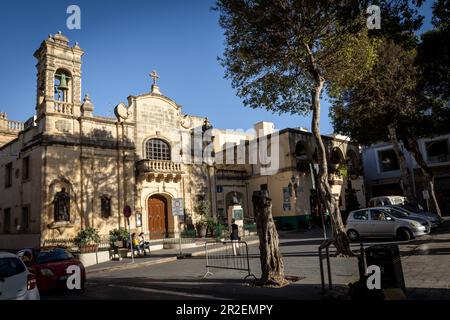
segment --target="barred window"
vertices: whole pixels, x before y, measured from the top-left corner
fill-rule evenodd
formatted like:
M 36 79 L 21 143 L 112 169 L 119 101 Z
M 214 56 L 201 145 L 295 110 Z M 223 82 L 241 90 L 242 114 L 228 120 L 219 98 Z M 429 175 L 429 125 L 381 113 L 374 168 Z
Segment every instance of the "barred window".
M 106 219 L 110 217 L 111 215 L 111 198 L 105 195 L 101 197 L 101 216 Z
M 158 139 L 151 139 L 146 142 L 146 158 L 150 160 L 170 160 L 170 148 L 168 144 L 162 140 Z

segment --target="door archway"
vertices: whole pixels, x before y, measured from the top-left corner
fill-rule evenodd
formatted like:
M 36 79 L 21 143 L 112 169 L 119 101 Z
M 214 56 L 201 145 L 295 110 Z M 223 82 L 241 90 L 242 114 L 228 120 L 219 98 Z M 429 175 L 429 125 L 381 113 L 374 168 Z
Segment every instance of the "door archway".
M 168 236 L 168 227 L 169 223 L 168 218 L 168 204 L 167 199 L 163 196 L 158 194 L 156 195 L 152 195 L 148 200 L 148 228 L 150 235 L 150 239 L 160 239 Z

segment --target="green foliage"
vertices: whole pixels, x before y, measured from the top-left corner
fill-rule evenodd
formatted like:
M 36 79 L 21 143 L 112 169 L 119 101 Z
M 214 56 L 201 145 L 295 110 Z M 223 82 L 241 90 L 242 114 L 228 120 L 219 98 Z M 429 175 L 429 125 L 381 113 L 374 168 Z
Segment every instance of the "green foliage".
M 339 164 L 339 165 L 336 171 L 339 176 L 342 177 L 347 177 L 348 175 L 348 167 L 344 164 Z
M 433 15 L 432 22 L 435 28 L 440 29 L 450 29 L 450 0 L 439 0 L 435 1 L 432 7 L 433 11 Z
M 217 219 L 214 217 L 207 217 L 206 219 L 208 228 L 211 230 L 215 230 L 213 229 L 219 224 Z
M 110 230 L 109 235 L 110 243 L 113 243 L 117 241 L 125 241 L 129 240 L 130 235 L 127 229 L 120 227 L 122 228 Z
M 208 225 L 208 220 L 204 217 L 202 217 L 196 221 L 195 224 L 196 228 L 198 228 L 207 227 Z
M 198 201 L 195 210 L 196 208 L 196 213 L 202 216 L 205 216 L 209 214 L 210 206 L 210 204 L 208 200 L 201 200 L 199 201 Z
M 419 67 L 420 76 L 419 80 L 418 87 L 426 104 L 433 106 L 436 113 L 439 114 L 439 111 L 445 111 L 444 108 L 450 99 L 450 28 L 445 29 L 439 29 L 430 31 L 422 35 L 422 41 L 418 48 L 418 55 L 416 63 Z
M 214 226 L 214 235 L 216 239 L 228 238 L 228 227 L 225 225 L 218 223 Z
M 376 142 L 389 140 L 387 127 L 391 124 L 398 128 L 400 124 L 414 117 L 417 113 L 417 106 L 416 83 L 417 71 L 414 65 L 415 50 L 410 50 L 385 39 L 378 49 L 378 61 L 371 71 L 365 76 L 361 82 L 342 90 L 339 95 L 333 99 L 333 107 L 330 112 L 335 131 L 348 136 L 354 140 L 366 146 Z M 401 128 L 407 130 L 408 126 Z
M 324 79 L 330 92 L 337 92 L 339 87 L 358 81 L 375 61 L 376 41 L 369 39 L 364 15 L 367 7 L 357 1 L 276 1 L 272 2 L 262 1 L 241 1 L 223 0 L 217 2 L 217 9 L 220 13 L 220 25 L 224 28 L 227 46 L 220 61 L 226 70 L 226 77 L 232 80 L 232 85 L 237 91 L 238 96 L 242 97 L 246 106 L 253 108 L 263 108 L 277 113 L 308 114 L 311 110 L 311 94 L 318 71 Z
M 83 247 L 81 246 L 96 244 L 100 243 L 100 237 L 98 233 L 98 230 L 92 227 L 88 227 L 79 231 L 77 235 L 74 240 L 74 243 L 79 247 Z
M 181 238 L 195 238 L 197 234 L 196 230 L 192 230 L 186 229 L 188 230 L 183 230 L 181 233 Z

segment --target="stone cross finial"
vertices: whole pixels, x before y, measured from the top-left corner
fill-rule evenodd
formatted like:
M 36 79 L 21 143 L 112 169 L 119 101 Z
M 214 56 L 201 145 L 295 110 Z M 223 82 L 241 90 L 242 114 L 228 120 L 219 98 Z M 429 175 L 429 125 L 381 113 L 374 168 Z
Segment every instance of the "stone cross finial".
M 153 85 L 156 85 L 157 78 L 158 79 L 160 78 L 156 71 L 154 69 L 150 74 L 150 75 L 153 80 Z

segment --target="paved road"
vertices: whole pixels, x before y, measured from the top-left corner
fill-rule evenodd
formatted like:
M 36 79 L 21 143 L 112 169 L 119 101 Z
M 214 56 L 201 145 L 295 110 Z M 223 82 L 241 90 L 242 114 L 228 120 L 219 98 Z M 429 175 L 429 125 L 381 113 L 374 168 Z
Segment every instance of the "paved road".
M 56 292 L 43 296 L 43 299 L 179 299 L 187 300 L 194 299 L 320 299 L 320 275 L 318 263 L 317 249 L 321 241 L 321 229 L 300 233 L 282 233 L 281 250 L 283 254 L 286 274 L 301 277 L 301 280 L 283 288 L 254 288 L 242 282 L 246 272 L 218 269 L 212 269 L 213 274 L 204 279 L 205 271 L 205 260 L 202 256 L 127 270 L 118 270 L 88 274 L 88 284 L 83 292 Z M 433 235 L 410 242 L 398 242 L 402 253 L 402 263 L 409 298 L 416 299 L 450 299 L 450 219 L 447 223 L 448 230 L 443 230 Z M 334 284 L 345 285 L 358 279 L 357 258 L 332 258 L 331 262 Z M 258 247 L 254 245 L 249 247 L 251 271 L 258 277 L 260 277 Z M 355 250 L 359 248 L 359 244 L 353 244 Z M 364 244 L 370 245 L 373 241 Z M 380 240 L 384 243 L 390 242 Z

